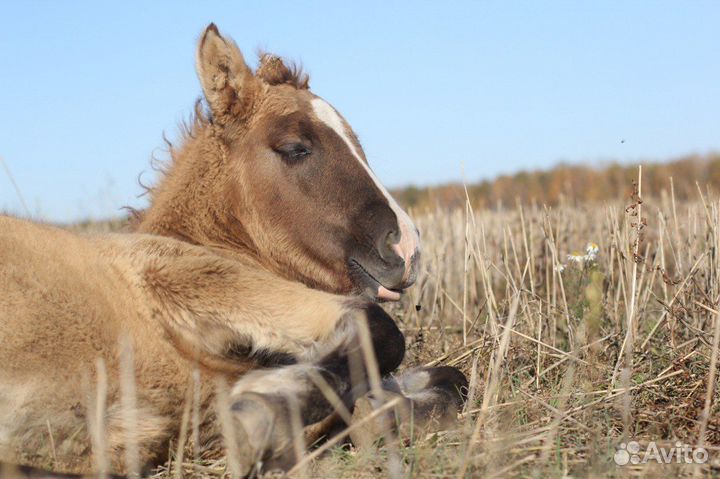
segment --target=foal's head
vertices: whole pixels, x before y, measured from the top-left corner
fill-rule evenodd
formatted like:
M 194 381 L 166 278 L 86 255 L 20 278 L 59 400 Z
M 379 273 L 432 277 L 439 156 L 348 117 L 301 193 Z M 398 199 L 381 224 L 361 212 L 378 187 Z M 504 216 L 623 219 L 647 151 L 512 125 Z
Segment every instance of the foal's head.
M 285 274 L 315 287 L 342 293 L 360 291 L 380 299 L 399 299 L 399 292 L 414 282 L 419 258 L 419 234 L 410 219 L 380 183 L 370 168 L 360 143 L 347 122 L 331 105 L 309 91 L 307 77 L 287 66 L 277 57 L 264 55 L 255 74 L 246 64 L 235 42 L 222 36 L 212 23 L 200 38 L 197 55 L 197 70 L 210 113 L 211 127 L 224 152 L 220 161 L 226 180 L 221 200 L 234 222 L 238 222 L 258 255 Z

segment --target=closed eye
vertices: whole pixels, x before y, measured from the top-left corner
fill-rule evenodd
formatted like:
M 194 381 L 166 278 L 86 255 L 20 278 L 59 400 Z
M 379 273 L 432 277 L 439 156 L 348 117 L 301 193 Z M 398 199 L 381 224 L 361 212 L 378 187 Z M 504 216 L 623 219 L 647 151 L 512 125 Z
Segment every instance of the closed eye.
M 275 151 L 281 155 L 284 161 L 288 163 L 296 163 L 302 160 L 311 154 L 311 149 L 302 143 L 286 143 L 275 148 Z

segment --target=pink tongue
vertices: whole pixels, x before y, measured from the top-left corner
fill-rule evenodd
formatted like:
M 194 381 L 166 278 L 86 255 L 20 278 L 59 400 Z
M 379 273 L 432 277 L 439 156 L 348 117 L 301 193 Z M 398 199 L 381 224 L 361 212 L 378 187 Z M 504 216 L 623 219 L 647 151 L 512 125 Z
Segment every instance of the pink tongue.
M 382 299 L 393 301 L 398 301 L 401 297 L 400 293 L 390 290 L 381 285 L 378 287 L 377 298 Z

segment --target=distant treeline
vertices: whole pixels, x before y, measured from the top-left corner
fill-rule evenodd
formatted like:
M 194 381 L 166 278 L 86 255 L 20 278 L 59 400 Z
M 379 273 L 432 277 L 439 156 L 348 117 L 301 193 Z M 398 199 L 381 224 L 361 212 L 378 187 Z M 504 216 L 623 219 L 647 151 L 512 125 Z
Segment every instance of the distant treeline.
M 555 205 L 561 202 L 590 202 L 626 198 L 632 193 L 632 181 L 637 179 L 638 171 L 637 164 L 608 163 L 597 167 L 561 164 L 549 170 L 543 171 L 521 172 L 467 185 L 468 196 L 476 208 L 494 208 L 500 206 L 513 206 L 519 200 L 527 205 L 531 203 Z M 643 163 L 643 191 L 650 195 L 660 195 L 663 190 L 670 192 L 670 179 L 672 176 L 676 200 L 698 198 L 696 182 L 705 190 L 706 185 L 712 188 L 720 183 L 720 154 L 714 153 L 703 156 L 693 155 L 666 162 Z M 466 198 L 463 186 L 460 182 L 444 185 L 420 188 L 413 186 L 393 191 L 399 202 L 408 207 L 419 209 L 462 206 Z

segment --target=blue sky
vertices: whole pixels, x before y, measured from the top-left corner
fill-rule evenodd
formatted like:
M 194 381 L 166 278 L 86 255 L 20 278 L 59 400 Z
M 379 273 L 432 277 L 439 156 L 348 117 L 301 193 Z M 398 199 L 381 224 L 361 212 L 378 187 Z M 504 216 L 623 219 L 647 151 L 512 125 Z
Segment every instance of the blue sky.
M 687 153 L 720 150 L 720 2 L 677 1 L 559 2 L 351 2 L 119 2 L 115 4 L 23 1 L 4 4 L 0 18 L 0 155 L 6 160 L 33 214 L 41 219 L 62 221 L 118 215 L 122 205 L 142 206 L 136 177 L 145 170 L 143 181 L 152 181 L 149 159 L 154 150 L 162 158 L 162 132 L 174 139 L 179 121 L 189 115 L 200 88 L 193 69 L 195 42 L 206 23 L 213 21 L 239 44 L 252 64 L 259 47 L 302 62 L 311 75 L 311 89 L 335 105 L 355 129 L 378 176 L 390 187 L 413 183 L 427 185 L 464 178 L 471 181 L 525 169 L 547 168 L 561 161 L 594 163 L 614 159 L 625 161 L 669 158 Z M 22 213 L 20 203 L 5 173 L 0 168 L 0 211 Z

